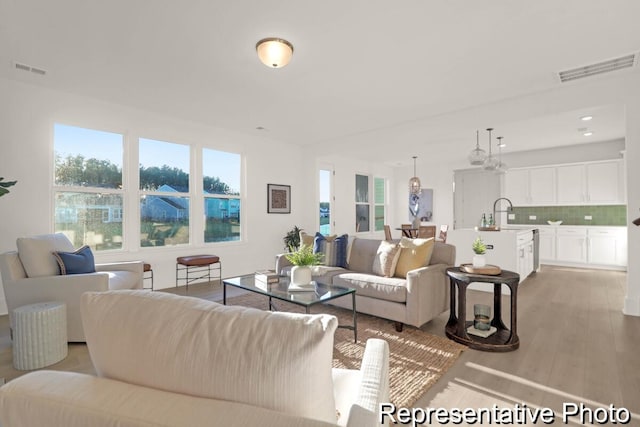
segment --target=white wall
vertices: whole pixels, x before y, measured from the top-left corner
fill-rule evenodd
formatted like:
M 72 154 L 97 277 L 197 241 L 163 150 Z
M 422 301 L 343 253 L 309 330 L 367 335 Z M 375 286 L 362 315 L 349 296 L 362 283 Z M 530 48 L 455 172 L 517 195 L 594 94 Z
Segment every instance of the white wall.
M 18 181 L 9 194 L 0 198 L 0 252 L 15 250 L 16 237 L 53 232 L 52 201 L 52 126 L 56 122 L 121 133 L 129 140 L 135 141 L 139 136 L 243 153 L 246 157 L 247 178 L 243 196 L 242 213 L 246 237 L 241 243 L 210 244 L 197 246 L 132 249 L 115 253 L 96 253 L 97 262 L 121 260 L 143 260 L 153 265 L 156 287 L 175 286 L 175 257 L 199 253 L 211 253 L 221 256 L 224 277 L 252 272 L 257 269 L 272 267 L 275 254 L 282 251 L 282 236 L 297 223 L 304 223 L 309 214 L 303 194 L 307 192 L 307 170 L 301 162 L 302 150 L 298 147 L 254 136 L 231 132 L 69 94 L 0 79 L 0 176 Z M 266 183 L 287 184 L 292 186 L 292 214 L 266 214 Z M 138 194 L 125 194 L 127 215 L 136 219 Z M 136 240 L 138 230 L 125 230 L 125 237 Z M 0 313 L 7 311 L 1 294 Z

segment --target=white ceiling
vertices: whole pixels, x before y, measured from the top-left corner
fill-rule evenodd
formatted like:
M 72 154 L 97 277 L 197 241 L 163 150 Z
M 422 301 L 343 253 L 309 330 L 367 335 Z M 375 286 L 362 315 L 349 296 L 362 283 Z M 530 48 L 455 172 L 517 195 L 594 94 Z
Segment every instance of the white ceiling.
M 496 127 L 495 136 L 503 135 L 510 151 L 588 142 L 576 129 L 585 126 L 594 130 L 593 142 L 625 137 L 622 105 L 592 106 L 558 115 L 482 123 L 475 127 L 430 129 L 428 133 L 421 128 L 422 121 L 448 113 L 559 87 L 557 72 L 640 51 L 640 0 L 539 0 L 530 2 L 507 0 L 401 0 L 250 1 L 188 0 L 183 1 L 119 0 L 0 0 L 0 65 L 0 76 L 84 95 L 207 124 L 302 145 L 321 144 L 329 149 L 344 148 L 343 141 L 362 140 L 353 136 L 366 135 L 367 148 L 357 147 L 363 158 L 395 164 L 411 162 L 409 153 L 447 145 L 453 155 L 466 156 L 475 142 L 475 128 Z M 288 39 L 296 49 L 291 63 L 283 69 L 268 69 L 255 57 L 255 42 L 270 35 Z M 46 77 L 14 69 L 15 61 L 47 70 Z M 375 150 L 376 145 L 392 142 L 397 150 Z M 411 129 L 396 140 L 389 141 L 397 128 Z M 596 117 L 591 123 L 581 123 L 578 116 L 589 113 Z M 482 143 L 486 145 L 486 131 L 482 130 Z

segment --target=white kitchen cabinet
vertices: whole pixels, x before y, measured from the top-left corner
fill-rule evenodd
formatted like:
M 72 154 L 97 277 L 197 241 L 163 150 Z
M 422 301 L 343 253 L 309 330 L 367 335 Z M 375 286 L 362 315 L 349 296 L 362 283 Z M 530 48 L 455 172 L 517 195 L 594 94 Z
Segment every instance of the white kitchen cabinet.
M 578 164 L 574 165 L 570 165 L 558 166 L 556 171 L 557 181 L 557 204 L 564 205 L 582 204 L 586 201 L 585 192 L 585 169 L 583 164 Z
M 587 263 L 587 230 L 583 227 L 564 227 L 557 230 L 556 241 L 556 260 L 565 262 L 585 264 Z
M 622 161 L 615 160 L 613 161 L 590 163 L 585 165 L 586 175 L 586 202 L 593 204 L 623 203 L 624 199 L 623 188 L 623 168 Z
M 509 198 L 515 206 L 538 205 L 544 205 L 555 204 L 556 194 L 555 167 L 542 167 L 540 168 L 534 168 L 516 169 L 510 170 L 505 179 L 505 197 Z
M 554 261 L 556 258 L 556 230 L 551 228 L 539 228 L 539 258 L 541 262 L 548 261 Z
M 511 169 L 505 176 L 505 197 L 511 200 L 512 204 L 515 206 L 523 206 L 529 204 L 529 169 Z
M 625 229 L 611 228 L 599 228 L 595 229 L 588 229 L 588 264 L 605 265 L 626 266 L 627 256 L 627 237 Z
M 563 205 L 572 204 L 625 204 L 623 166 L 622 160 L 609 160 L 611 161 L 591 162 L 582 164 L 557 166 L 557 204 Z

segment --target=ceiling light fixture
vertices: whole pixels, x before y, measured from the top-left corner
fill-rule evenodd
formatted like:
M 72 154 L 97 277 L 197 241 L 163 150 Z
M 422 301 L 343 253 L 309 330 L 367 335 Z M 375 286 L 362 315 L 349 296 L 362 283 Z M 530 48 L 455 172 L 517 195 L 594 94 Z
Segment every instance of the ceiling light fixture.
M 589 121 L 593 119 L 593 116 L 586 115 L 588 116 L 583 116 L 579 118 L 583 121 Z
M 489 153 L 487 157 L 482 166 L 484 170 L 493 171 L 494 171 L 498 168 L 499 162 L 492 154 L 491 145 L 492 145 L 491 140 L 491 132 L 494 128 L 486 128 L 489 133 Z
M 481 149 L 479 145 L 479 132 L 477 129 L 476 134 L 476 148 L 469 153 L 468 158 L 471 165 L 482 165 L 487 157 L 485 150 Z
M 409 191 L 411 195 L 416 195 L 420 194 L 421 190 L 421 183 L 419 178 L 417 177 L 416 172 L 416 160 L 417 156 L 413 156 L 414 166 L 414 175 L 409 181 Z
M 285 66 L 290 62 L 294 49 L 292 44 L 286 40 L 279 38 L 269 37 L 271 38 L 265 38 L 257 42 L 256 47 L 257 54 L 262 63 L 271 68 L 281 68 Z
M 586 137 L 592 136 L 593 134 L 593 132 L 589 131 L 585 132 L 582 134 Z

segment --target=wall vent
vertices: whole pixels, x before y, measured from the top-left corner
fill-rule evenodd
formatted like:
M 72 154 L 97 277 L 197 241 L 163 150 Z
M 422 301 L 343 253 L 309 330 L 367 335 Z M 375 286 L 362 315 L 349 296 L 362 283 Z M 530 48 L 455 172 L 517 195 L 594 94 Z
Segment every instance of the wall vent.
M 637 65 L 637 53 L 627 55 L 613 59 L 597 63 L 559 72 L 559 78 L 562 83 L 591 76 L 627 68 Z
M 26 64 L 15 62 L 15 68 L 18 70 L 29 72 L 40 75 L 46 75 L 47 71 L 43 69 L 31 66 Z

